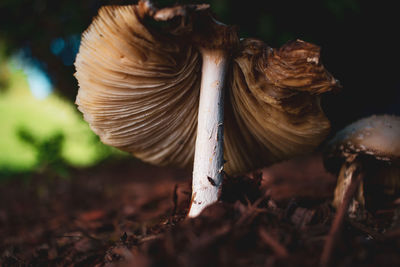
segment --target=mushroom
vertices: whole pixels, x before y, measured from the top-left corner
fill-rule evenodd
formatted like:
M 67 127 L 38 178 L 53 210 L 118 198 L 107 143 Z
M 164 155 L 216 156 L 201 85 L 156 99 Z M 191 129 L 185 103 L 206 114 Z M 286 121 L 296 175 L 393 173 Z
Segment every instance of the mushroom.
M 309 152 L 319 144 L 328 133 L 330 125 L 319 104 L 320 94 L 338 87 L 337 81 L 325 69 L 319 59 L 319 47 L 299 40 L 293 41 L 276 50 L 268 47 L 263 42 L 251 39 L 239 41 L 235 27 L 225 25 L 215 20 L 208 5 L 187 5 L 158 9 L 149 1 L 139 1 L 138 5 L 102 7 L 93 22 L 84 33 L 75 64 L 79 88 L 76 103 L 93 130 L 104 143 L 132 153 L 136 157 L 152 164 L 187 167 L 193 164 L 192 201 L 189 217 L 197 216 L 207 205 L 217 201 L 223 173 L 238 174 L 296 155 Z
M 336 135 L 327 145 L 324 155 L 324 163 L 327 170 L 338 175 L 337 185 L 335 190 L 333 204 L 334 208 L 339 208 L 342 203 L 346 192 L 355 176 L 361 174 L 362 178 L 352 199 L 348 211 L 348 215 L 353 218 L 362 219 L 366 216 L 365 212 L 373 213 L 378 209 L 391 202 L 400 196 L 400 117 L 385 115 L 380 115 L 361 119 L 349 125 L 339 132 Z
M 321 258 L 321 266 L 328 266 L 334 245 L 346 214 L 351 218 L 357 220 L 364 220 L 368 213 L 374 214 L 378 209 L 389 208 L 400 195 L 400 116 L 379 115 L 361 119 L 349 125 L 337 133 L 333 139 L 327 143 L 324 153 L 324 164 L 326 169 L 332 173 L 338 175 L 337 183 L 334 194 L 333 205 L 337 210 L 337 212 L 328 235 Z

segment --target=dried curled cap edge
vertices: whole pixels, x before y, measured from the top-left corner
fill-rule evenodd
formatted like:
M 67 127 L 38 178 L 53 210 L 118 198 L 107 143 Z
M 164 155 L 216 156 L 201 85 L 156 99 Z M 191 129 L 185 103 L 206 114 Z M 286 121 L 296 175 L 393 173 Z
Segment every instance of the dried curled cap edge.
M 299 40 L 289 42 L 279 49 L 271 48 L 261 41 L 253 39 L 246 39 L 242 41 L 240 53 L 234 58 L 234 62 L 229 97 L 230 107 L 227 106 L 225 144 L 226 158 L 230 160 L 225 168 L 241 172 L 264 166 L 268 164 L 302 154 L 309 153 L 324 140 L 330 129 L 330 123 L 322 111 L 320 104 L 320 94 L 340 88 L 338 82 L 323 66 L 320 59 L 320 48 L 312 44 Z

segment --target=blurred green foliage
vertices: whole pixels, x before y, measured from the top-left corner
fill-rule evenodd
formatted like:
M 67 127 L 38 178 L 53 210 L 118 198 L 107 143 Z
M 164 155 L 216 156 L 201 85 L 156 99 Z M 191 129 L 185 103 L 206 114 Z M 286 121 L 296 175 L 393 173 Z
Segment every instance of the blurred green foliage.
M 118 156 L 126 155 L 117 150 L 102 144 L 99 139 L 89 128 L 88 124 L 82 120 L 82 116 L 71 102 L 65 100 L 55 93 L 53 93 L 45 99 L 38 99 L 33 96 L 29 89 L 26 77 L 22 70 L 16 69 L 10 61 L 0 65 L 9 73 L 7 85 L 0 95 L 0 179 L 20 173 L 35 172 L 49 172 L 66 177 L 68 167 L 84 167 L 94 165 L 111 156 Z
M 63 146 L 64 142 L 64 137 L 63 133 L 59 132 L 51 136 L 47 139 L 43 140 L 39 137 L 35 136 L 26 128 L 23 127 L 17 130 L 17 135 L 21 140 L 29 145 L 34 149 L 35 153 L 36 162 L 34 168 L 37 172 L 55 172 L 59 176 L 63 177 L 67 177 L 68 171 L 67 165 L 62 155 Z

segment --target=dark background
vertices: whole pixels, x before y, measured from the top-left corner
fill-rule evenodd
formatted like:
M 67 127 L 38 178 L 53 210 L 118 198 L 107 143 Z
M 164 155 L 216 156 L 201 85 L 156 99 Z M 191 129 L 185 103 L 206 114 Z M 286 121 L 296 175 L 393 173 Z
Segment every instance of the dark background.
M 143 244 L 142 256 L 155 265 L 168 262 L 173 266 L 176 259 L 186 259 L 190 263 L 198 261 L 198 266 L 204 266 L 203 261 L 216 262 L 217 257 L 227 258 L 231 266 L 253 266 L 252 262 L 278 266 L 317 266 L 322 246 L 333 220 L 334 212 L 327 204 L 332 197 L 336 178 L 324 171 L 320 154 L 284 162 L 263 170 L 262 175 L 255 175 L 255 179 L 226 179 L 232 182 L 232 187 L 223 185 L 232 202 L 240 198 L 245 206 L 225 200 L 206 216 L 190 226 L 191 221 L 186 220 L 174 226 L 175 219 L 183 219 L 190 201 L 190 172 L 151 166 L 140 162 L 131 157 L 110 157 L 109 147 L 101 147 L 95 154 L 104 154 L 106 159 L 86 168 L 71 166 L 62 155 L 67 134 L 63 132 L 55 132 L 45 136 L 36 136 L 29 127 L 20 129 L 16 124 L 15 135 L 35 152 L 37 158 L 32 168 L 27 170 L 0 168 L 0 266 L 103 266 L 105 262 L 117 263 L 131 250 L 135 252 Z M 259 38 L 276 49 L 289 40 L 299 38 L 322 47 L 322 60 L 327 69 L 341 82 L 343 89 L 339 93 L 324 95 L 322 105 L 333 126 L 331 134 L 357 119 L 373 114 L 387 113 L 400 115 L 399 47 L 399 12 L 393 1 L 339 0 L 249 0 L 243 1 L 224 0 L 196 1 L 209 3 L 221 22 L 238 26 L 241 37 Z M 17 92 L 7 73 L 7 60 L 21 54 L 47 73 L 57 94 L 66 99 L 69 107 L 82 117 L 73 104 L 78 89 L 73 66 L 82 32 L 88 27 L 100 6 L 108 4 L 129 4 L 137 1 L 111 0 L 0 0 L 0 100 L 4 100 L 2 92 Z M 337 266 L 400 266 L 398 229 L 382 233 L 375 228 L 353 225 L 346 220 L 342 240 L 337 246 Z M 271 241 L 264 244 L 266 238 L 260 238 L 259 229 L 269 234 L 268 240 L 276 238 L 291 254 L 287 261 L 282 261 L 272 254 Z M 268 194 L 282 202 L 282 206 L 269 203 L 250 204 L 246 192 L 258 198 L 259 180 Z M 0 148 L 0 155 L 16 154 L 16 158 L 24 160 L 16 149 L 4 149 Z M 159 236 L 160 232 L 167 232 L 156 245 L 145 248 L 152 238 Z M 7 130 L 0 122 L 0 140 L 13 144 L 1 134 Z M 31 121 L 44 129 L 44 122 L 33 116 Z M 15 122 L 17 118 L 0 113 L 0 119 L 5 118 Z M 94 136 L 88 147 L 101 144 Z M 17 94 L 17 107 L 26 105 Z M 173 1 L 156 1 L 161 5 L 173 5 Z M 230 230 L 221 235 L 220 229 Z M 53 115 L 58 119 L 57 110 Z
M 322 47 L 322 60 L 327 68 L 343 85 L 343 90 L 337 94 L 328 95 L 323 98 L 323 106 L 332 123 L 333 133 L 347 124 L 366 115 L 386 113 L 393 114 L 400 114 L 400 82 L 398 78 L 399 50 L 399 42 L 396 38 L 398 34 L 398 16 L 394 5 L 395 1 L 328 0 L 294 1 L 283 0 L 277 1 L 263 1 L 249 0 L 243 1 L 211 0 L 190 2 L 209 2 L 218 19 L 227 24 L 238 25 L 241 37 L 253 37 L 261 39 L 273 47 L 278 47 L 289 40 L 299 38 L 316 44 Z M 88 26 L 100 6 L 108 4 L 130 4 L 138 1 L 108 0 L 83 0 L 79 1 L 61 0 L 57 1 L 45 0 L 0 0 L 0 40 L 5 46 L 7 55 L 21 50 L 26 56 L 34 59 L 48 74 L 59 93 L 73 101 L 77 92 L 77 83 L 73 76 L 74 69 L 73 62 L 79 47 L 80 35 Z M 63 40 L 63 49 L 55 52 L 52 48 L 59 40 Z M 160 6 L 176 3 L 176 1 L 154 1 Z M 190 1 L 178 1 L 178 3 L 186 3 Z

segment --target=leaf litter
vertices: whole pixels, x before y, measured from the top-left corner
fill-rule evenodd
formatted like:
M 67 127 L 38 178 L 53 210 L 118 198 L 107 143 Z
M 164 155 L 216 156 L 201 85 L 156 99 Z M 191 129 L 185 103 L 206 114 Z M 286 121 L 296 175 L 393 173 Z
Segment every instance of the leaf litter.
M 45 177 L 46 173 L 34 174 L 28 183 L 16 179 L 0 184 L 0 266 L 230 266 L 318 266 L 324 246 L 329 238 L 329 233 L 336 214 L 330 204 L 336 179 L 324 171 L 320 155 L 314 155 L 277 164 L 246 176 L 230 177 L 226 173 L 219 201 L 205 209 L 201 215 L 193 219 L 186 218 L 191 196 L 190 172 L 166 168 L 158 168 L 134 161 L 108 162 L 92 169 L 72 170 L 71 179 Z M 380 224 L 376 221 L 357 222 L 347 218 L 343 220 L 341 230 L 336 233 L 333 247 L 326 266 L 391 266 L 400 265 L 400 227 L 398 221 L 398 211 L 392 211 L 395 215 L 393 221 Z

